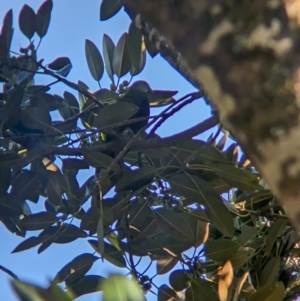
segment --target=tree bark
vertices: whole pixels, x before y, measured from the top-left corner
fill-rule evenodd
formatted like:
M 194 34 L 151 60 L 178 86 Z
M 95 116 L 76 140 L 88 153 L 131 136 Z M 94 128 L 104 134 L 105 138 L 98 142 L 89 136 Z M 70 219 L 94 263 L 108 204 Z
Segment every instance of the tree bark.
M 288 215 L 293 225 L 300 231 L 300 97 L 300 0 L 226 0 L 222 1 L 212 0 L 124 0 L 124 5 L 129 14 L 134 11 L 136 24 L 143 18 L 163 35 L 171 46 L 178 50 L 190 68 L 190 76 L 197 85 L 205 91 L 211 104 L 217 111 L 221 122 L 234 136 L 267 182 Z

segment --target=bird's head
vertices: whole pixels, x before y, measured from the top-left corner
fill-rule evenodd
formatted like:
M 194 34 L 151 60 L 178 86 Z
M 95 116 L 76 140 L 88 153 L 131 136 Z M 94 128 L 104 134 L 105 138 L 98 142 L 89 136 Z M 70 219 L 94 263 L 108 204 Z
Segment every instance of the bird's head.
M 140 80 L 135 82 L 131 85 L 130 86 L 128 90 L 129 92 L 136 91 L 147 93 L 152 91 L 152 90 L 147 82 L 142 80 Z

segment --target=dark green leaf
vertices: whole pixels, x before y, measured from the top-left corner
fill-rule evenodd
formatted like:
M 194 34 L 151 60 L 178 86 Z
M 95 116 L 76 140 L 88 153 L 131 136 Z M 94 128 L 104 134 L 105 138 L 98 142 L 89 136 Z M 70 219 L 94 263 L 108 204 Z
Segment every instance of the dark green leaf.
M 47 229 L 43 230 L 40 234 L 38 238 L 42 241 L 44 242 L 49 240 L 50 241 L 60 244 L 69 243 L 77 239 L 78 238 L 83 238 L 87 237 L 87 234 L 82 230 L 77 227 L 77 226 L 69 224 L 65 224 L 61 226 L 53 226 Z
M 184 241 L 193 241 L 194 239 L 194 235 L 192 230 L 189 224 L 177 213 L 171 210 L 170 210 L 163 208 L 159 208 L 153 211 L 155 215 L 157 223 L 158 223 L 162 230 L 172 237 L 177 240 Z
M 192 281 L 192 285 L 185 291 L 186 301 L 219 301 L 219 296 L 218 298 L 217 292 L 214 286 L 214 283 L 207 280 L 201 279 L 196 279 Z
M 142 35 L 140 30 L 135 26 L 134 22 L 131 22 L 128 33 L 128 41 L 127 45 L 130 58 L 133 67 L 137 70 L 141 69 L 140 68 L 142 56 Z
M 40 107 L 28 107 L 27 109 L 22 112 L 21 119 L 22 124 L 26 127 L 32 129 L 36 130 L 45 131 L 50 127 L 51 123 L 51 117 L 48 110 L 46 108 Z
M 282 301 L 284 298 L 285 292 L 285 288 L 282 282 L 277 282 L 275 283 L 269 284 L 264 286 L 260 288 L 253 294 L 251 296 L 248 301 Z
M 102 2 L 100 6 L 100 20 L 103 21 L 108 19 L 114 16 L 122 7 L 122 1 L 120 0 L 102 0 Z
M 160 257 L 157 259 L 156 266 L 156 271 L 158 275 L 162 275 L 166 273 L 167 273 L 173 269 L 178 262 L 179 261 L 175 258 L 170 256 L 166 256 L 164 257 Z
M 140 61 L 139 67 L 137 70 L 133 65 L 132 68 L 130 70 L 130 74 L 131 76 L 135 76 L 139 74 L 144 68 L 146 64 L 146 59 L 147 57 L 145 49 L 143 52 L 142 50 L 142 53 Z
M 104 65 L 102 57 L 96 45 L 91 41 L 87 39 L 85 41 L 85 54 L 90 73 L 95 80 L 99 82 L 102 77 L 104 72 Z
M 47 67 L 59 73 L 61 73 L 62 76 L 66 76 L 68 74 L 72 67 L 72 64 L 69 58 L 67 57 L 60 57 L 49 63 Z
M 52 0 L 45 0 L 40 6 L 37 11 L 36 17 L 37 21 L 37 27 L 36 31 L 40 38 L 42 38 L 46 35 L 50 22 L 51 16 L 51 12 L 53 7 L 53 3 Z
M 131 64 L 130 56 L 129 56 L 127 44 L 128 42 L 127 37 L 127 33 L 124 33 L 120 38 L 114 50 L 113 63 L 113 68 L 114 72 L 118 77 L 119 78 L 123 76 L 130 71 L 132 65 Z
M 190 282 L 190 280 L 186 271 L 184 270 L 174 270 L 169 276 L 169 282 L 175 291 L 181 291 L 185 289 L 189 286 Z
M 100 110 L 97 116 L 95 117 L 93 125 L 94 126 L 98 128 L 108 126 L 122 122 L 127 120 L 135 114 L 139 109 L 137 106 L 131 103 L 125 102 L 119 102 L 110 105 Z
M 25 171 L 16 178 L 12 184 L 11 194 L 15 197 L 14 198 L 20 201 L 26 200 L 34 194 L 40 186 L 39 179 L 36 172 L 34 171 Z
M 173 289 L 166 285 L 163 285 L 158 288 L 157 296 L 157 300 L 160 301 L 170 301 L 177 300 L 178 298 L 177 294 Z
M 30 230 L 32 231 L 45 229 L 49 227 L 53 224 L 59 221 L 59 219 L 57 218 L 55 213 L 49 212 L 38 212 L 40 213 L 33 214 L 26 216 L 23 218 L 18 222 L 18 226 L 24 230 Z
M 103 257 L 112 264 L 120 268 L 124 268 L 127 266 L 126 261 L 123 255 L 121 254 L 123 253 L 113 246 L 105 242 L 104 243 L 104 250 Z M 90 240 L 88 241 L 95 251 L 99 253 L 98 242 L 97 240 Z
M 155 167 L 151 166 L 143 166 L 125 175 L 121 178 L 117 184 L 115 189 L 117 193 L 118 192 L 128 190 L 136 190 L 142 186 L 145 185 L 149 184 L 157 173 L 157 169 Z
M 36 15 L 34 11 L 31 7 L 26 4 L 25 3 L 21 10 L 19 16 L 19 27 L 22 33 L 23 33 L 30 41 L 33 36 L 36 30 L 36 25 L 37 27 L 36 20 Z
M 93 94 L 95 98 L 103 103 L 110 103 L 117 100 L 118 98 L 118 94 L 107 89 L 100 89 L 93 93 Z
M 287 225 L 288 221 L 284 218 L 278 218 L 272 225 L 267 236 L 266 241 L 266 246 L 265 251 L 267 255 L 269 255 L 272 249 L 274 244 L 276 241 L 278 236 L 280 235 Z
M 178 91 L 170 91 L 158 90 L 154 90 L 150 92 L 148 92 L 148 94 L 149 102 L 151 107 L 159 107 L 167 105 L 174 102 L 176 100 L 172 97 L 178 93 Z
M 73 292 L 75 296 L 76 297 L 95 292 L 100 291 L 103 281 L 105 278 L 101 276 L 93 275 L 89 275 L 83 277 L 78 281 L 67 286 L 67 289 Z
M 15 201 L 12 195 L 4 193 L 0 195 L 0 214 L 3 215 L 8 216 L 21 215 L 23 212 L 23 210 L 19 202 Z
M 206 259 L 207 258 L 218 262 L 222 262 L 227 260 L 231 258 L 240 248 L 240 244 L 236 242 L 229 240 L 222 239 L 222 240 L 209 241 L 208 240 L 204 246 L 204 251 Z
M 115 46 L 112 40 L 108 35 L 104 34 L 103 39 L 102 46 L 103 44 L 103 55 L 105 66 L 106 71 L 108 75 L 112 82 L 114 82 L 114 78 L 113 77 L 114 73 L 113 66 L 113 58 L 114 54 Z
M 232 164 L 226 164 L 218 162 L 206 162 L 205 164 L 211 168 L 218 176 L 224 179 L 224 181 L 231 185 L 244 191 L 252 191 L 261 190 L 264 188 L 258 184 L 259 180 L 258 176 L 246 170 L 239 168 L 236 167 Z
M 63 169 L 73 169 L 77 170 L 82 169 L 89 169 L 89 164 L 87 164 L 84 160 L 80 159 L 72 158 L 67 158 L 62 160 L 63 164 Z
M 3 19 L 3 24 L 1 30 L 1 34 L 5 42 L 3 46 L 4 48 L 5 55 L 2 56 L 4 57 L 8 54 L 10 47 L 12 39 L 13 33 L 13 27 L 12 29 L 13 23 L 13 18 L 12 9 L 10 9 L 5 15 Z M 1 46 L 2 48 L 2 45 L 0 41 Z M 1 54 L 1 49 L 0 52 Z
M 272 257 L 267 263 L 265 267 L 262 269 L 260 274 L 259 281 L 260 286 L 263 286 L 274 282 L 274 280 L 278 279 L 280 268 L 281 262 L 281 258 L 278 256 L 274 257 Z
M 84 152 L 84 162 L 93 167 L 98 167 L 107 168 L 112 164 L 113 160 L 113 158 L 105 154 L 98 152 L 88 151 L 90 152 Z M 116 164 L 112 166 L 112 170 L 117 172 L 120 171 L 120 168 L 118 164 Z
M 65 91 L 63 95 L 64 96 L 64 100 L 62 105 L 64 105 L 59 108 L 59 112 L 63 119 L 66 120 L 70 118 L 79 113 L 79 104 L 75 96 L 71 93 L 67 91 Z
M 250 260 L 253 256 L 255 252 L 255 250 L 251 248 L 247 247 L 241 247 L 237 252 L 232 254 L 230 258 L 229 258 L 234 268 L 239 267 L 243 265 Z
M 205 181 L 198 177 L 185 174 L 178 174 L 166 179 L 171 185 L 172 190 L 188 199 L 193 201 L 204 205 L 208 216 L 211 221 L 217 228 L 220 231 L 225 235 L 229 237 L 233 237 L 234 228 L 232 215 L 224 204 L 222 200 L 212 187 Z
M 65 284 L 70 284 L 75 282 L 82 278 L 90 269 L 95 261 L 99 259 L 99 257 L 97 257 L 91 254 L 85 253 L 76 257 L 64 266 L 57 274 L 55 278 L 55 279 L 58 283 L 64 281 L 67 283 Z
M 41 243 L 38 237 L 33 236 L 26 239 L 16 246 L 12 252 L 10 253 L 15 253 L 23 251 L 34 247 Z

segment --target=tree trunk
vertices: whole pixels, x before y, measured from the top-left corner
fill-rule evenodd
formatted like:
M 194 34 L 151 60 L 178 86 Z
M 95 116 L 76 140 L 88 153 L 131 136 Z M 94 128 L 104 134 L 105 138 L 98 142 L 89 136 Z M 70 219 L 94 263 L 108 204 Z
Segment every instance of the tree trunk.
M 129 14 L 134 11 L 136 25 L 143 19 L 161 32 L 171 46 L 175 47 L 186 61 L 191 73 L 189 78 L 193 78 L 193 82 L 205 91 L 211 104 L 215 108 L 224 127 L 231 131 L 253 163 L 258 169 L 285 210 L 295 227 L 300 231 L 300 127 L 299 123 L 300 107 L 300 0 L 230 0 L 219 1 L 215 0 L 124 0 L 124 5 Z

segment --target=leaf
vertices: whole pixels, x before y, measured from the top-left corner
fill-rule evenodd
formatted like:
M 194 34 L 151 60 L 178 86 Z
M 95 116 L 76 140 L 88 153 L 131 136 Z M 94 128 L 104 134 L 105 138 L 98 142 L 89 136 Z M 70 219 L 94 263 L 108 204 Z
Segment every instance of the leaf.
M 11 195 L 13 195 L 15 199 L 19 201 L 23 201 L 27 199 L 33 195 L 36 192 L 40 185 L 38 177 L 36 172 L 34 171 L 28 171 L 26 170 L 16 178 L 12 184 Z
M 262 270 L 259 277 L 260 281 L 259 282 L 260 286 L 263 286 L 271 283 L 275 281 L 274 280 L 278 279 L 279 271 L 280 271 L 281 259 L 279 256 L 275 256 L 277 257 L 272 257 L 267 263 L 266 265 Z
M 99 257 L 93 255 L 88 253 L 84 253 L 76 257 L 68 263 L 59 271 L 55 277 L 55 281 L 59 283 L 63 281 L 65 281 L 67 285 L 75 282 L 81 279 L 90 269 L 95 261 L 99 259 Z
M 33 214 L 26 216 L 23 218 L 18 222 L 18 226 L 24 230 L 28 230 L 32 231 L 45 229 L 49 227 L 56 222 L 60 221 L 59 220 L 56 216 L 56 214 L 51 212 L 38 212 L 40 213 Z
M 153 90 L 149 92 L 148 91 L 148 95 L 150 106 L 153 107 L 159 107 L 167 105 L 171 103 L 175 102 L 175 99 L 172 97 L 178 93 L 178 91 L 174 91 L 158 90 Z
M 45 131 L 50 127 L 51 123 L 51 117 L 48 110 L 42 107 L 28 107 L 22 112 L 21 119 L 22 124 L 26 127 L 32 129 L 36 130 Z
M 126 277 L 122 275 L 118 275 L 114 274 L 116 275 L 111 275 L 104 281 L 102 285 L 103 293 L 103 301 L 144 301 L 144 297 L 141 291 L 140 287 L 134 280 L 130 280 Z
M 104 72 L 104 65 L 102 57 L 96 45 L 91 41 L 87 39 L 85 41 L 85 54 L 90 73 L 95 80 L 99 82 L 102 77 Z
M 190 284 L 190 279 L 188 276 L 187 272 L 184 270 L 174 270 L 176 271 L 172 271 L 169 276 L 169 282 L 172 287 L 175 291 L 181 291 L 187 288 Z
M 185 241 L 193 241 L 194 239 L 194 235 L 189 225 L 180 215 L 175 212 L 174 211 L 163 208 L 159 208 L 153 211 L 157 222 L 161 229 L 176 240 Z
M 103 103 L 112 103 L 112 102 L 117 100 L 118 98 L 118 94 L 109 90 L 104 88 L 105 89 L 100 89 L 93 93 L 93 94 L 95 98 Z
M 260 288 L 253 294 L 251 296 L 248 301 L 281 301 L 284 299 L 285 293 L 285 288 L 282 282 L 277 282 L 275 283 L 269 284 L 264 286 Z
M 52 180 L 49 180 L 46 186 L 46 193 L 48 197 L 48 202 L 54 207 L 59 207 L 63 204 L 62 197 L 62 191 L 57 181 L 50 179 Z
M 76 170 L 83 169 L 89 169 L 89 164 L 87 164 L 84 160 L 80 159 L 72 158 L 65 158 L 67 159 L 62 159 L 63 167 L 61 168 L 66 169 L 72 169 Z
M 21 215 L 23 212 L 23 210 L 19 202 L 15 201 L 12 195 L 10 194 L 4 193 L 0 195 L 0 213 L 1 215 L 10 216 Z
M 12 286 L 14 290 L 19 297 L 19 300 L 24 301 L 71 301 L 75 298 L 69 293 L 65 292 L 54 283 L 52 283 L 46 288 L 41 288 L 41 287 L 17 280 L 12 281 Z
M 153 58 L 159 53 L 158 46 L 157 48 L 156 43 L 152 42 L 149 41 L 148 37 L 144 36 L 143 35 L 144 39 L 145 46 L 149 55 Z
M 132 117 L 139 110 L 138 106 L 135 105 L 131 103 L 125 102 L 119 102 L 112 104 L 100 110 L 94 120 L 93 125 L 94 126 L 98 128 L 106 127 L 112 125 L 125 121 Z
M 207 241 L 204 246 L 204 251 L 206 259 L 207 258 L 213 260 L 217 262 L 221 262 L 226 261 L 232 258 L 232 257 L 240 248 L 240 244 L 236 242 L 226 239 L 218 239 L 220 240 L 211 241 Z
M 108 19 L 114 16 L 122 7 L 122 1 L 120 0 L 102 0 L 102 2 L 100 6 L 100 20 L 103 21 Z
M 19 27 L 22 33 L 23 33 L 30 41 L 33 36 L 36 30 L 37 23 L 36 16 L 36 15 L 34 11 L 31 7 L 26 4 L 24 4 L 19 14 Z
M 165 179 L 170 183 L 172 190 L 173 191 L 190 200 L 194 203 L 196 202 L 204 205 L 208 216 L 211 221 L 217 228 L 221 232 L 225 235 L 229 237 L 233 237 L 234 228 L 232 215 L 224 204 L 222 200 L 212 187 L 210 187 L 208 183 L 200 178 L 195 176 L 184 174 L 178 174 Z
M 124 257 L 120 251 L 112 245 L 111 245 L 104 241 L 104 248 L 103 257 L 112 264 L 120 268 L 126 268 L 127 265 Z M 98 248 L 98 241 L 96 240 L 90 240 L 88 241 L 95 251 L 97 252 L 101 255 Z
M 267 236 L 266 241 L 266 246 L 265 251 L 267 255 L 269 255 L 272 249 L 275 242 L 276 242 L 277 238 L 282 232 L 285 228 L 287 224 L 287 219 L 283 218 L 278 218 L 272 225 Z
M 8 54 L 11 44 L 13 33 L 13 27 L 12 29 L 13 23 L 13 16 L 12 9 L 10 9 L 5 15 L 3 19 L 3 24 L 1 30 L 1 34 L 4 40 L 4 51 L 6 53 L 2 56 L 4 57 Z M 1 45 L 1 41 L 0 43 Z M 1 50 L 0 52 L 1 54 Z
M 179 261 L 175 258 L 170 256 L 164 256 L 166 257 L 161 257 L 157 259 L 156 266 L 156 271 L 158 275 L 162 275 L 167 273 L 173 269 L 178 262 Z
M 87 234 L 76 226 L 71 224 L 65 224 L 61 226 L 53 226 L 44 230 L 39 234 L 38 238 L 43 242 L 50 240 L 52 242 L 60 244 L 69 243 L 77 239 L 78 238 L 86 238 Z
M 258 176 L 246 170 L 239 168 L 236 167 L 232 164 L 226 164 L 218 162 L 206 162 L 205 164 L 211 168 L 218 176 L 224 179 L 224 181 L 231 185 L 244 191 L 252 191 L 261 190 L 264 188 L 258 183 L 259 181 Z
M 93 167 L 98 167 L 107 168 L 112 164 L 113 160 L 113 158 L 105 154 L 99 152 L 89 151 L 85 151 L 84 153 L 83 151 L 84 157 L 84 162 Z M 117 172 L 121 170 L 120 169 L 119 165 L 116 164 L 112 166 L 112 170 Z
M 177 294 L 173 289 L 166 285 L 163 285 L 158 288 L 157 296 L 157 300 L 160 301 L 169 301 L 178 300 L 178 298 Z
M 41 243 L 37 236 L 33 236 L 26 239 L 16 246 L 11 253 L 15 253 L 23 251 L 34 247 Z
M 230 258 L 229 258 L 234 268 L 239 267 L 243 265 L 250 260 L 253 256 L 256 250 L 248 247 L 241 247 L 235 254 L 234 252 Z
M 227 261 L 223 266 L 221 269 L 220 275 L 218 283 L 218 293 L 220 301 L 226 301 L 231 299 L 232 289 L 232 282 L 234 274 L 234 272 L 230 261 Z
M 125 175 L 117 182 L 115 190 L 117 192 L 128 190 L 133 190 L 133 191 L 138 189 L 142 186 L 149 184 L 153 179 L 157 173 L 157 169 L 155 167 L 151 166 L 143 166 Z
M 123 76 L 130 71 L 132 65 L 131 64 L 130 56 L 129 56 L 127 44 L 127 33 L 124 33 L 120 38 L 114 50 L 113 61 L 113 68 L 114 72 L 117 76 L 119 78 Z
M 141 57 L 138 69 L 136 69 L 133 65 L 130 70 L 130 74 L 132 77 L 137 75 L 142 72 L 146 64 L 146 59 L 147 57 L 145 49 L 144 51 L 142 51 Z
M 53 6 L 53 4 L 52 0 L 45 0 L 40 6 L 37 11 L 36 18 L 37 22 L 37 26 L 36 31 L 39 37 L 42 38 L 46 35 L 50 22 L 51 17 L 51 13 Z
M 106 71 L 108 75 L 112 82 L 114 82 L 114 78 L 113 77 L 114 73 L 113 68 L 113 58 L 114 54 L 115 46 L 112 40 L 108 35 L 104 34 L 103 37 L 102 45 L 103 51 L 103 55 L 105 66 Z
M 61 107 L 58 108 L 60 114 L 64 120 L 66 120 L 73 117 L 74 116 L 79 113 L 79 103 L 76 98 L 73 94 L 67 91 L 65 91 L 63 95 L 64 96 L 64 100 Z
M 67 57 L 59 57 L 47 65 L 48 68 L 53 70 L 57 72 L 62 72 L 63 70 L 67 70 L 72 68 L 72 64 L 69 58 Z M 66 73 L 65 77 L 67 75 Z
M 87 294 L 100 291 L 102 290 L 101 287 L 103 282 L 105 278 L 101 276 L 95 275 L 89 275 L 83 277 L 79 280 L 74 283 L 68 284 L 67 286 L 67 290 L 70 291 L 77 297 Z
M 128 34 L 128 43 L 127 43 L 129 55 L 132 65 L 136 70 L 139 70 L 140 68 L 142 56 L 142 35 L 140 30 L 135 26 L 134 22 L 131 22 L 129 27 Z
M 214 283 L 207 280 L 201 279 L 197 279 L 192 281 L 192 285 L 186 290 L 185 295 L 187 301 L 219 301 L 219 299 L 215 290 L 213 286 Z

